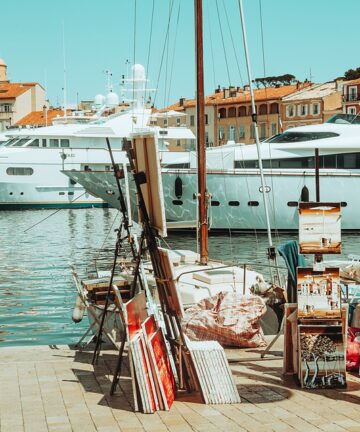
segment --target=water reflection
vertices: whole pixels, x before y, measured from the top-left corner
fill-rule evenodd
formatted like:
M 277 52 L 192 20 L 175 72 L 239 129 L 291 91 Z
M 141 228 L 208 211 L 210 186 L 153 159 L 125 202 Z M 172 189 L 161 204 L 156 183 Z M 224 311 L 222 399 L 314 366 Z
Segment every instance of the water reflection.
M 115 238 L 114 229 L 118 227 L 119 221 L 118 212 L 111 209 L 80 209 L 78 210 L 63 210 L 28 231 L 23 231 L 50 215 L 51 210 L 0 212 L 0 233 L 2 244 L 0 253 L 0 346 L 13 345 L 46 344 L 63 344 L 77 341 L 87 327 L 87 320 L 75 325 L 70 318 L 75 298 L 75 291 L 70 271 L 71 263 L 85 276 L 89 270 L 94 270 L 95 262 L 99 269 L 110 268 Z M 209 241 L 210 255 L 216 258 L 261 264 L 266 263 L 267 238 L 265 234 L 235 234 L 211 236 Z M 184 234 L 169 237 L 166 241 L 174 248 L 195 250 L 196 245 L 195 235 Z M 360 253 L 358 234 L 348 234 L 343 236 L 344 243 L 343 256 Z M 274 240 L 277 245 L 284 240 L 298 238 L 295 232 L 293 235 L 276 235 Z

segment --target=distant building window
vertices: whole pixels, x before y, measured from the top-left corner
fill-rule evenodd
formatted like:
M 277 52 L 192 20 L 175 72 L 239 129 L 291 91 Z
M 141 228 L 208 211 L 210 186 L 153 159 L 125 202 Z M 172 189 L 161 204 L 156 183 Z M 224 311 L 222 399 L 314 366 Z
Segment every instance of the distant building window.
M 276 135 L 277 133 L 277 125 L 276 123 L 272 123 L 271 126 L 271 136 Z
M 279 104 L 277 103 L 273 103 L 271 104 L 270 105 L 270 114 L 278 114 L 279 112 Z
M 300 116 L 304 116 L 308 115 L 308 105 L 306 104 L 303 104 L 299 105 L 299 114 Z
M 180 126 L 181 121 L 180 118 L 177 118 L 176 121 L 176 125 L 179 126 Z
M 42 139 L 42 147 L 46 147 L 47 145 L 47 140 L 46 139 Z
M 3 107 L 3 112 L 8 113 L 12 112 L 12 105 L 8 104 L 4 104 Z
M 287 105 L 286 110 L 286 116 L 288 117 L 292 117 L 296 114 L 295 113 L 294 105 Z
M 49 142 L 49 146 L 52 147 L 59 147 L 59 139 L 50 139 Z
M 349 101 L 356 101 L 357 99 L 357 86 L 353 86 L 349 87 Z
M 229 118 L 236 117 L 236 108 L 234 107 L 230 107 L 228 111 L 228 116 Z
M 60 146 L 63 147 L 70 147 L 69 139 L 61 139 L 60 142 Z
M 205 114 L 205 125 L 208 125 L 208 114 Z
M 231 126 L 233 125 L 229 126 L 228 139 L 228 140 L 232 141 L 236 141 L 236 130 L 235 126 Z
M 209 137 L 208 132 L 205 132 L 205 143 L 208 148 L 209 145 Z
M 190 115 L 190 126 L 194 126 L 195 124 L 194 119 L 194 115 Z
M 166 118 L 164 118 L 164 127 L 167 127 L 168 125 L 168 119 Z
M 238 116 L 241 117 L 245 117 L 247 115 L 247 111 L 246 106 L 240 106 L 238 110 Z
M 8 169 L 7 167 L 6 173 L 9 175 L 13 175 L 28 176 L 32 175 L 34 171 L 33 170 L 31 167 L 9 167 Z
M 312 114 L 315 115 L 319 115 L 320 111 L 320 104 L 318 103 L 314 103 L 312 106 Z
M 356 108 L 354 107 L 347 107 L 347 114 L 356 115 Z
M 266 125 L 267 124 L 263 123 L 261 124 L 260 125 L 260 139 L 265 139 L 266 137 Z
M 267 113 L 267 105 L 265 104 L 261 104 L 259 107 L 259 115 L 266 115 Z
M 224 108 L 220 108 L 218 112 L 218 117 L 221 118 L 226 118 L 226 109 Z
M 181 141 L 179 140 L 177 140 L 177 146 L 180 147 L 181 145 Z
M 250 125 L 250 138 L 253 139 L 255 138 L 255 127 L 253 123 Z
M 219 129 L 219 139 L 221 140 L 225 139 L 225 130 L 223 126 L 220 126 Z
M 245 127 L 244 125 L 240 125 L 239 130 L 239 137 L 240 139 L 245 138 Z

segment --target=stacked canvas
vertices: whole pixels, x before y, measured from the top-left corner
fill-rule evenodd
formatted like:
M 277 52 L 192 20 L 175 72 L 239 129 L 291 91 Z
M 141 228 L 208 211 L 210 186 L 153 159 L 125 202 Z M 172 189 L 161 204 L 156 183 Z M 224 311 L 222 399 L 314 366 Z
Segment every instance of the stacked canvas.
M 223 348 L 217 341 L 188 341 L 187 344 L 195 369 L 202 395 L 206 404 L 217 404 L 240 403 L 240 399 L 230 368 Z
M 120 305 L 124 322 L 127 330 L 127 337 L 129 344 L 129 357 L 130 367 L 133 385 L 134 403 L 136 411 L 140 409 L 145 413 L 152 413 L 160 409 L 169 410 L 175 398 L 175 381 L 164 337 L 161 328 L 159 328 L 153 315 L 148 316 L 146 305 L 145 293 L 141 292 L 125 304 Z

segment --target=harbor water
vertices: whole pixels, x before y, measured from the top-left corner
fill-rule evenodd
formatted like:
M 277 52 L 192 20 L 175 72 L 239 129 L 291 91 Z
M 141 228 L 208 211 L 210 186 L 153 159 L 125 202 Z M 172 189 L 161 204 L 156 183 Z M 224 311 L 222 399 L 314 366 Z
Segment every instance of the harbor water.
M 49 210 L 0 212 L 0 232 L 1 238 L 0 261 L 0 347 L 18 345 L 67 344 L 77 342 L 87 327 L 87 317 L 79 324 L 73 323 L 71 318 L 76 292 L 71 273 L 71 265 L 75 268 L 81 276 L 85 277 L 96 270 L 110 270 L 112 261 L 115 238 L 115 230 L 120 223 L 119 213 L 112 209 L 89 209 L 67 210 L 63 209 L 55 213 Z M 267 236 L 263 233 L 235 234 L 230 232 L 225 234 L 209 236 L 210 257 L 224 260 L 234 260 L 241 263 L 266 264 Z M 196 250 L 196 237 L 193 233 L 171 235 L 165 240 L 172 248 Z M 341 257 L 345 258 L 350 254 L 360 254 L 360 234 L 343 234 L 343 252 Z M 297 239 L 297 233 L 279 235 L 275 233 L 274 238 L 275 245 L 290 239 Z M 283 265 L 280 257 L 279 262 Z

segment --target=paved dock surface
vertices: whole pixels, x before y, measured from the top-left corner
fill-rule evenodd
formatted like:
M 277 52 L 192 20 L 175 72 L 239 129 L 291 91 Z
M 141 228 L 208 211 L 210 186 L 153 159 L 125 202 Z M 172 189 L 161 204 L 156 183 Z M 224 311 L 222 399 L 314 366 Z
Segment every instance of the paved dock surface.
M 274 431 L 297 431 L 306 432 L 317 431 L 336 432 L 347 431 L 360 432 L 360 379 L 354 375 L 348 375 L 348 388 L 344 390 L 329 390 L 309 391 L 301 390 L 290 377 L 284 381 L 282 374 L 282 359 L 278 357 L 268 357 L 262 360 L 255 349 L 235 350 L 226 350 L 242 401 L 239 405 L 203 405 L 198 398 L 183 395 L 174 404 L 169 412 L 162 411 L 152 414 L 134 413 L 131 404 L 132 399 L 131 382 L 125 367 L 121 387 L 113 397 L 108 396 L 116 357 L 116 351 L 103 350 L 98 363 L 95 367 L 91 365 L 92 351 L 80 352 L 65 346 L 35 346 L 33 347 L 0 348 L 0 432 L 78 431 L 83 432 L 98 431 L 105 432 L 120 431 L 129 432 L 152 431 L 169 431 L 176 432 L 197 431 L 201 432 L 234 431 L 265 432 Z

